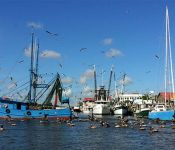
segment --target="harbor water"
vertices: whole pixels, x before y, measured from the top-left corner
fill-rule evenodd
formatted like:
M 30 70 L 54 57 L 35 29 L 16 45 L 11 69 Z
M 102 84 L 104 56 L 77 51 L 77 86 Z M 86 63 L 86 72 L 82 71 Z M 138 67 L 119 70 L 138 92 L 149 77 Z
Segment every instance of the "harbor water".
M 118 120 L 116 116 L 104 116 L 101 118 L 109 123 L 110 127 L 104 127 L 100 126 L 99 122 L 90 121 L 83 115 L 82 119 L 76 120 L 78 119 L 72 120 L 74 125 L 70 126 L 65 122 L 63 123 L 59 123 L 54 121 L 46 122 L 40 122 L 39 120 L 25 121 L 0 121 L 0 123 L 4 125 L 4 130 L 0 132 L 0 150 L 63 150 L 124 150 L 167 150 L 174 150 L 175 144 L 175 129 L 171 129 L 171 122 L 167 123 L 164 128 L 159 128 L 158 124 L 152 122 L 150 125 L 158 128 L 159 132 L 150 134 L 148 129 L 144 130 L 140 130 L 139 128 L 134 126 L 130 127 L 120 128 L 116 128 L 115 124 Z M 90 127 L 92 124 L 96 126 L 95 130 Z M 149 123 L 149 120 L 142 120 L 145 122 Z

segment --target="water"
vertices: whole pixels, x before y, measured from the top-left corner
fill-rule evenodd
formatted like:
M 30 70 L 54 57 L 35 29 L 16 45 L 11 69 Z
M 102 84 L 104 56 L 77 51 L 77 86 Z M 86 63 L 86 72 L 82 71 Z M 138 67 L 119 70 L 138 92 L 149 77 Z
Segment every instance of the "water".
M 160 128 L 158 133 L 151 134 L 146 130 L 142 131 L 135 127 L 121 128 L 115 128 L 115 124 L 117 120 L 115 116 L 105 116 L 102 118 L 110 124 L 110 128 L 101 127 L 99 123 L 95 122 L 85 121 L 87 122 L 79 122 L 75 119 L 73 122 L 75 126 L 70 127 L 65 123 L 59 124 L 55 122 L 45 123 L 40 123 L 40 120 L 26 121 L 22 122 L 22 121 L 11 122 L 11 123 L 7 122 L 1 121 L 4 125 L 5 130 L 0 132 L 0 150 L 62 150 L 122 150 L 148 150 L 146 149 L 155 150 L 174 150 L 175 143 L 175 129 L 171 129 L 170 126 L 166 128 Z M 91 129 L 89 128 L 91 124 L 97 125 L 97 129 Z M 16 123 L 16 126 L 11 126 L 12 123 Z M 154 126 L 159 126 L 155 124 Z

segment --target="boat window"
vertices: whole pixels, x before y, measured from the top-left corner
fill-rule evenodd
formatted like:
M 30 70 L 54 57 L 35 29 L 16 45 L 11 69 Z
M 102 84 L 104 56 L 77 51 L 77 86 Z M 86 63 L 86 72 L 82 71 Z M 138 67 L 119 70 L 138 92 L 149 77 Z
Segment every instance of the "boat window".
M 17 103 L 17 109 L 20 110 L 21 108 L 21 103 Z

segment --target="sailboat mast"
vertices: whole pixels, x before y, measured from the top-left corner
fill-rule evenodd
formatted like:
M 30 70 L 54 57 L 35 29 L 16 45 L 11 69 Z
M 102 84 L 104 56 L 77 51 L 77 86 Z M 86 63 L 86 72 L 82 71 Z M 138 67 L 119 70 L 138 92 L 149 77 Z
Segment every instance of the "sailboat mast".
M 170 71 L 171 75 L 170 73 L 172 87 L 173 97 L 173 102 L 174 100 L 174 75 L 173 71 L 172 58 L 172 54 L 171 41 L 170 36 L 171 38 L 170 31 L 169 18 L 169 14 L 167 17 L 167 25 L 168 29 L 167 27 L 168 36 L 167 39 L 168 37 L 169 50 L 170 64 Z M 167 14 L 168 12 L 168 7 L 167 9 Z
M 166 101 L 167 99 L 166 100 L 167 96 L 167 78 L 168 64 L 168 57 L 167 59 L 168 55 L 168 18 L 167 20 L 168 16 L 168 9 L 166 5 L 166 43 L 164 44 L 166 44 L 165 59 L 165 102 L 164 102 L 166 106 Z

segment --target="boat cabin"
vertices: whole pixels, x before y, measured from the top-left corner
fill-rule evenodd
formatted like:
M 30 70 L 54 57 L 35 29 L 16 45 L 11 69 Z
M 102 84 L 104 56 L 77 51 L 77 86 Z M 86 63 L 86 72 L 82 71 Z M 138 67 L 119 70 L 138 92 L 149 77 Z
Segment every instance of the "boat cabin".
M 15 109 L 16 110 L 28 110 L 29 108 L 29 104 L 27 103 L 14 101 L 9 99 L 10 98 L 0 98 L 0 108 L 3 108 L 7 110 Z

